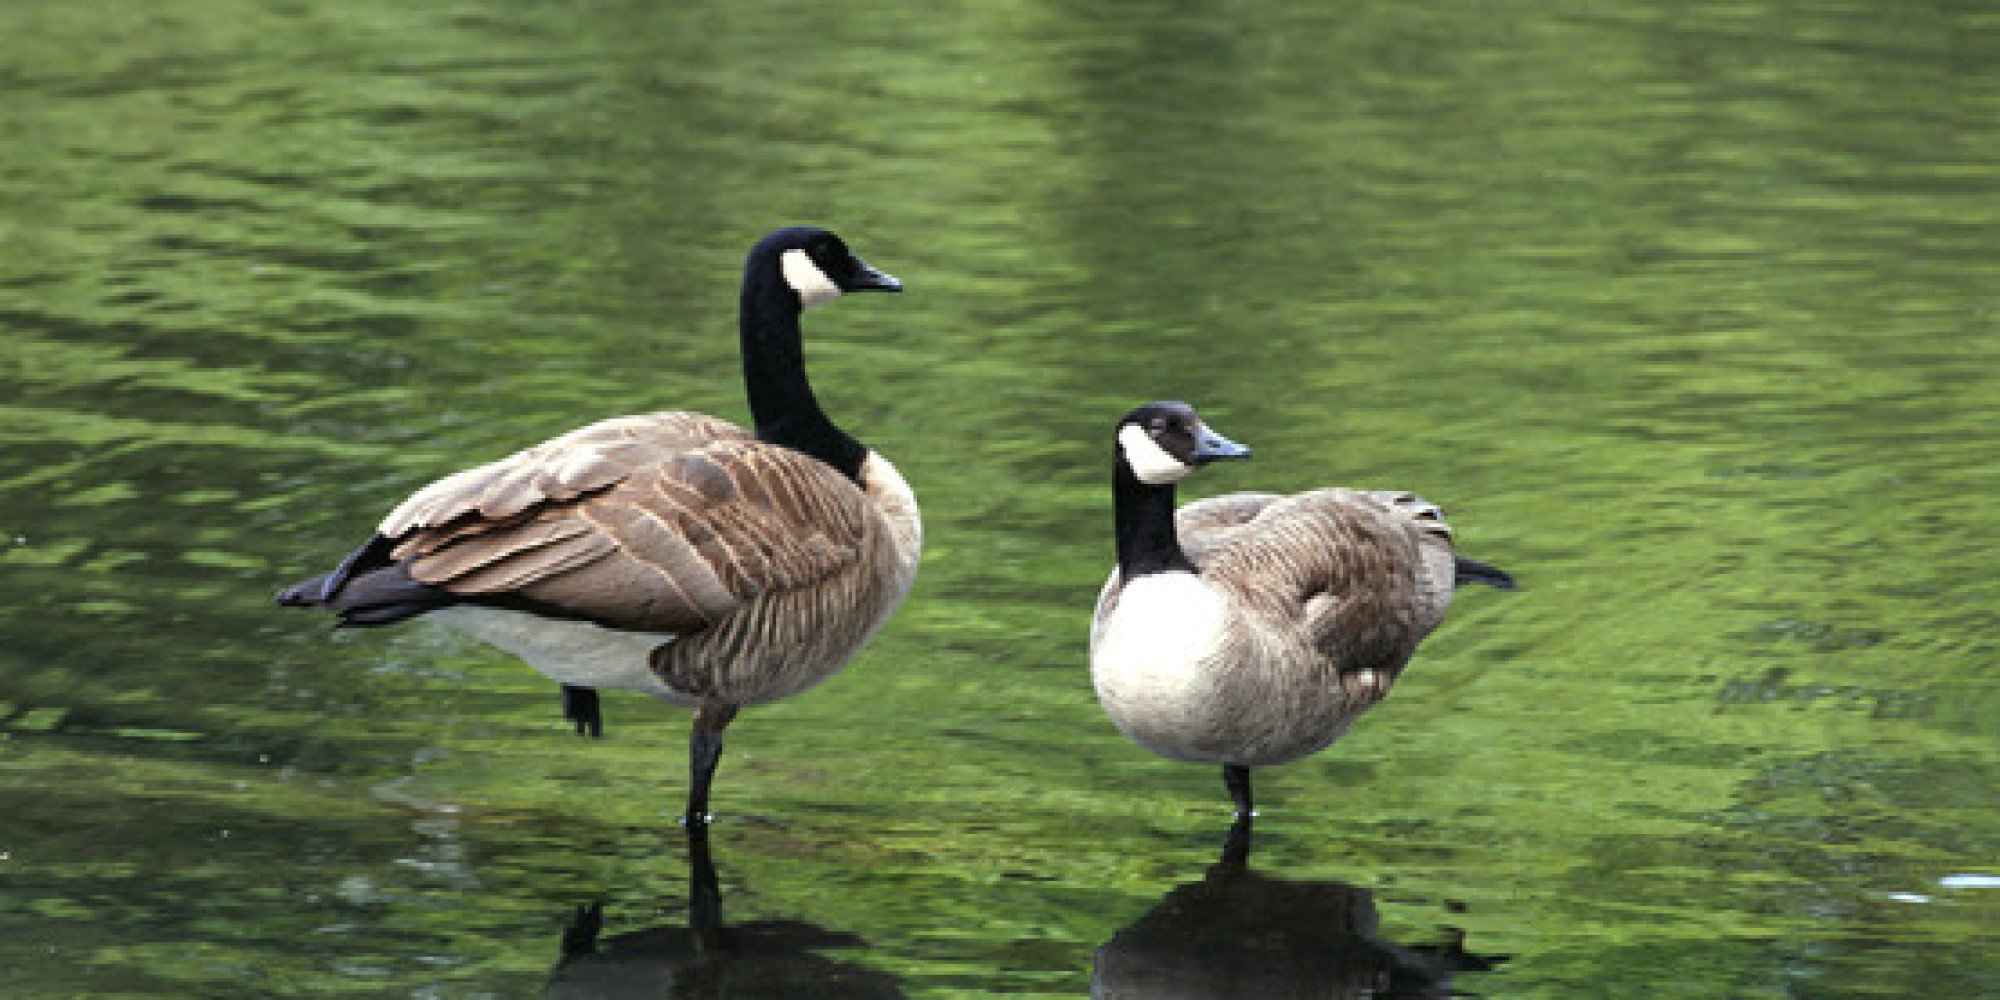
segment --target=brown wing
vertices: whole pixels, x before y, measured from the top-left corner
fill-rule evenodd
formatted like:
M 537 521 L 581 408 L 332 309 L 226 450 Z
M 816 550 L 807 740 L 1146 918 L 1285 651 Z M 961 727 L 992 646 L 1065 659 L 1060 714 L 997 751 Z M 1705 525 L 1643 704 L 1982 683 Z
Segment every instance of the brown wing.
M 547 609 L 619 628 L 682 633 L 712 625 L 762 594 L 818 581 L 857 561 L 868 527 L 865 498 L 853 484 L 825 465 L 795 451 L 755 441 L 735 426 L 694 415 L 671 414 L 604 422 L 482 469 L 442 481 L 405 503 L 409 522 L 394 551 L 417 580 L 462 595 L 514 595 Z M 698 440 L 708 426 L 724 430 L 721 440 Z
M 1395 500 L 1403 494 L 1374 494 L 1342 489 L 1322 489 L 1290 496 L 1236 501 L 1228 497 L 1182 532 L 1183 546 L 1205 573 L 1241 582 L 1247 599 L 1280 613 L 1302 614 L 1309 641 L 1343 671 L 1398 671 L 1419 642 L 1440 620 L 1452 586 L 1449 533 L 1440 520 L 1419 518 L 1415 505 Z M 1249 515 L 1235 524 L 1220 514 Z
M 722 440 L 751 440 L 753 435 L 739 426 L 698 413 L 677 411 L 613 418 L 588 425 L 502 459 L 446 477 L 414 493 L 384 518 L 377 532 L 386 538 L 399 538 L 413 530 L 438 528 L 459 520 L 506 519 L 519 515 L 540 503 L 573 499 L 616 483 L 661 453 L 672 453 Z
M 1272 504 L 1285 499 L 1283 494 L 1256 492 L 1240 492 L 1208 498 L 1183 505 L 1176 511 L 1175 528 L 1184 552 L 1198 567 L 1204 565 L 1210 554 L 1236 536 L 1239 530 L 1253 521 Z
M 1419 626 L 1423 634 L 1427 634 L 1443 621 L 1456 587 L 1454 531 L 1444 519 L 1443 508 L 1407 491 L 1361 491 L 1413 524 L 1419 552 L 1419 567 L 1417 593 Z

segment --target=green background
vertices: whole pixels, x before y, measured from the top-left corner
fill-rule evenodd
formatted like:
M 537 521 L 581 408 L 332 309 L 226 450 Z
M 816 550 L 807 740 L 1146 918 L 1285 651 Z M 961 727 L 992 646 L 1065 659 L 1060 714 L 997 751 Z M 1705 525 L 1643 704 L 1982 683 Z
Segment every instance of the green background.
M 1335 484 L 1416 490 L 1450 509 L 1464 552 L 1514 571 L 1522 592 L 1468 591 L 1389 700 L 1328 753 L 1262 774 L 1258 868 L 1269 880 L 1370 890 L 1384 940 L 1511 957 L 1455 984 L 1493 997 L 1930 997 L 2000 991 L 2000 890 L 1954 876 L 1995 874 L 2000 475 L 2000 11 L 1985 2 L 1042 3 L 289 2 L 16 0 L 0 8 L 0 832 L 0 961 L 19 996 L 526 996 L 544 989 L 575 907 L 603 901 L 607 935 L 682 923 L 687 859 L 672 821 L 684 788 L 686 714 L 627 694 L 607 697 L 608 740 L 581 742 L 560 725 L 553 686 L 519 664 L 429 626 L 330 636 L 323 621 L 270 607 L 271 589 L 337 561 L 399 497 L 435 477 L 606 415 L 681 407 L 742 419 L 733 318 L 740 255 L 762 231 L 792 221 L 831 225 L 909 290 L 843 301 L 807 316 L 809 365 L 830 413 L 901 467 L 925 506 L 926 561 L 907 607 L 839 679 L 737 721 L 718 783 L 716 845 L 729 921 L 818 927 L 828 995 L 1084 995 L 1095 949 L 1206 869 L 1228 820 L 1213 770 L 1161 761 L 1122 739 L 1094 705 L 1084 664 L 1088 609 L 1109 562 L 1109 425 L 1140 400 L 1185 397 L 1258 457 L 1190 479 L 1184 495 Z

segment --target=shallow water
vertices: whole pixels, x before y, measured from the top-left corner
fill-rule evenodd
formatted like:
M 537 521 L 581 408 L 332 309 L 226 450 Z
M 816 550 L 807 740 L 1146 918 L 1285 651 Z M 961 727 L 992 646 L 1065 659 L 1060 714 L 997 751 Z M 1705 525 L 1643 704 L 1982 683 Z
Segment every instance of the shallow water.
M 1741 997 L 1970 996 L 2000 991 L 1995 646 L 2000 409 L 2000 61 L 1990 4 L 1359 3 L 1323 10 L 1161 2 L 1085 11 L 1018 1 L 855 9 L 835 5 L 159 2 L 106 9 L 31 0 L 0 9 L 0 630 L 0 963 L 18 996 L 533 995 L 1207 995 L 1258 974 L 1258 994 Z M 611 695 L 606 741 L 582 742 L 561 726 L 551 686 L 520 665 L 428 627 L 349 635 L 268 606 L 271 588 L 336 561 L 408 489 L 602 415 L 671 407 L 742 416 L 732 318 L 739 255 L 767 227 L 829 223 L 909 291 L 842 302 L 808 316 L 810 366 L 830 411 L 901 467 L 926 505 L 927 557 L 912 600 L 859 661 L 823 689 L 739 719 L 720 776 L 714 846 L 726 948 L 689 931 L 690 856 L 671 820 L 683 788 L 685 714 Z M 1258 457 L 1190 480 L 1188 494 L 1329 484 L 1412 488 L 1450 507 L 1464 552 L 1514 570 L 1523 592 L 1468 591 L 1388 702 L 1319 758 L 1264 772 L 1254 873 L 1210 872 L 1229 818 L 1218 776 L 1131 747 L 1095 708 L 1082 662 L 1088 607 L 1109 560 L 1106 433 L 1118 412 L 1155 397 L 1188 398 Z

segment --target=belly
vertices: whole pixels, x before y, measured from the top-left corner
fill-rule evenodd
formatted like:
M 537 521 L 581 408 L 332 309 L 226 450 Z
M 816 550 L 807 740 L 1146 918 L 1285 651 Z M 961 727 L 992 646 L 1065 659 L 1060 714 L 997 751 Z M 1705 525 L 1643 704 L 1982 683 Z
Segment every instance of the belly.
M 1100 704 L 1123 733 L 1154 752 L 1177 759 L 1208 760 L 1218 737 L 1216 713 L 1223 661 L 1225 605 L 1219 594 L 1192 573 L 1163 573 L 1142 577 L 1126 585 L 1108 619 L 1100 625 L 1091 654 L 1092 679 Z
M 563 684 L 596 688 L 613 688 L 640 691 L 682 704 L 691 704 L 691 699 L 669 689 L 649 665 L 654 650 L 677 640 L 673 634 L 634 632 L 607 628 L 586 622 L 544 618 L 515 611 L 472 605 L 457 605 L 428 613 L 428 618 L 516 656 L 546 676 Z
M 1092 651 L 1092 679 L 1100 703 L 1119 730 L 1144 747 L 1169 759 L 1259 765 L 1291 761 L 1323 748 L 1341 735 L 1352 721 L 1338 688 L 1296 651 L 1263 641 L 1241 628 L 1232 633 L 1231 608 L 1220 594 L 1191 574 L 1156 574 L 1127 585 L 1111 618 L 1099 629 Z

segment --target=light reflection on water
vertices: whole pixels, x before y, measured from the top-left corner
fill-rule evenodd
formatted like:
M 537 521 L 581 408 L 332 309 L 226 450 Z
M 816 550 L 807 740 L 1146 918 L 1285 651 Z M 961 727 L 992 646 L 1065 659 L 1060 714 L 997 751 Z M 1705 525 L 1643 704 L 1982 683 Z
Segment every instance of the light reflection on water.
M 740 416 L 731 309 L 743 244 L 779 220 L 831 223 L 910 290 L 810 317 L 810 362 L 830 410 L 904 469 L 925 504 L 930 542 L 916 594 L 867 655 L 823 690 L 739 721 L 719 786 L 721 877 L 731 925 L 766 928 L 813 973 L 913 995 L 1086 992 L 1096 954 L 1184 900 L 1302 894 L 1368 929 L 1349 969 L 1405 968 L 1418 945 L 1512 956 L 1453 985 L 1499 995 L 1978 995 L 2000 975 L 1979 943 L 1996 910 L 1991 536 L 2000 168 L 1990 14 L 1950 5 L 1363 5 L 1339 11 L 1151 3 L 1143 16 L 980 2 L 855 18 L 831 7 L 760 13 L 600 0 L 570 9 L 224 3 L 113 13 L 32 1 L 0 13 L 11 99 L 0 111 L 0 568 L 0 866 L 14 899 L 0 947 L 17 980 L 46 994 L 400 993 L 515 996 L 547 983 L 576 906 L 602 902 L 604 956 L 686 926 L 686 855 L 673 826 L 684 718 L 638 699 L 609 698 L 609 740 L 575 741 L 534 674 L 433 629 L 338 637 L 265 605 L 271 587 L 335 557 L 397 496 L 437 475 L 605 415 L 672 405 Z M 1227 814 L 1212 776 L 1135 750 L 1096 711 L 1081 664 L 1086 612 L 1109 556 L 1104 431 L 1133 402 L 1188 397 L 1259 453 L 1194 488 L 1408 487 L 1448 506 L 1468 552 L 1519 572 L 1524 593 L 1467 595 L 1391 699 L 1328 755 L 1269 773 L 1255 874 L 1201 896 Z

